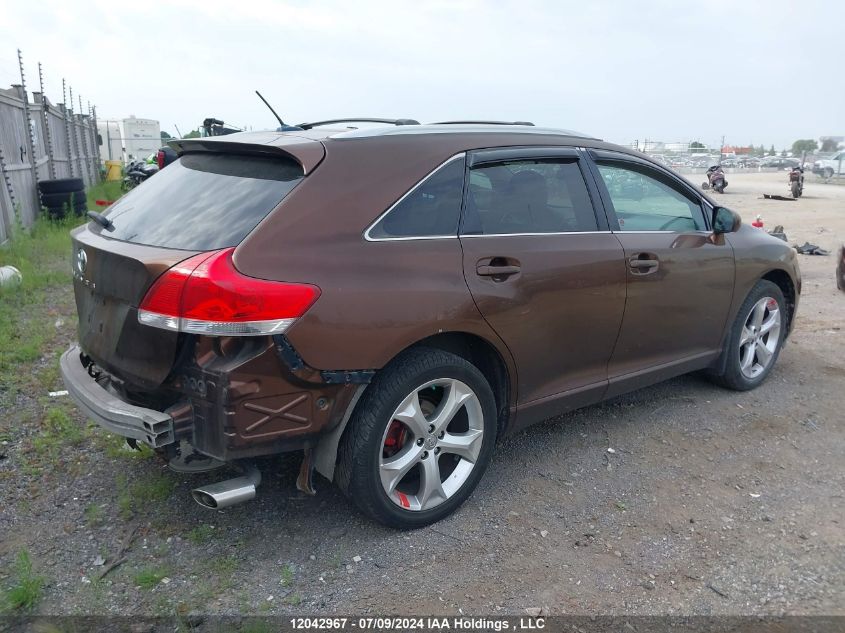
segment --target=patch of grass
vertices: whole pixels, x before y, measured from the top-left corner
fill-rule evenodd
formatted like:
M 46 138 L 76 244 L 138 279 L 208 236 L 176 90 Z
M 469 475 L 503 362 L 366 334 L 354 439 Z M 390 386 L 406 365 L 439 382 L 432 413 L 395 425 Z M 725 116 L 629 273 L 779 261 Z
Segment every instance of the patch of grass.
M 290 586 L 293 582 L 295 574 L 295 569 L 292 564 L 288 563 L 282 568 L 280 580 L 280 584 L 284 587 Z
M 42 457 L 56 458 L 64 447 L 79 445 L 84 439 L 85 435 L 84 431 L 62 408 L 50 408 L 42 423 L 43 431 L 31 441 L 35 452 Z
M 108 210 L 107 206 L 100 206 L 96 204 L 96 200 L 103 200 L 114 201 L 120 198 L 123 193 L 121 189 L 121 181 L 104 181 L 87 189 L 87 201 L 89 209 L 104 213 Z
M 151 589 L 158 585 L 163 578 L 167 577 L 168 573 L 164 568 L 157 568 L 147 567 L 137 571 L 133 577 L 133 581 L 135 585 L 147 590 Z
M 19 365 L 37 360 L 41 356 L 42 350 L 55 330 L 54 324 L 57 314 L 49 309 L 52 301 L 50 289 L 61 286 L 69 290 L 71 281 L 71 244 L 69 232 L 73 227 L 82 223 L 81 218 L 73 217 L 59 222 L 41 218 L 30 228 L 14 227 L 10 241 L 0 249 L 0 266 L 9 265 L 16 267 L 21 273 L 22 281 L 19 286 L 0 288 L 0 380 L 5 381 L 15 377 L 20 369 Z
M 153 473 L 140 476 L 134 483 L 130 484 L 124 474 L 119 474 L 116 478 L 115 483 L 118 494 L 117 503 L 120 516 L 125 520 L 131 518 L 136 510 L 167 499 L 171 496 L 176 484 L 175 480 L 163 473 Z
M 284 598 L 283 601 L 286 604 L 294 606 L 298 606 L 302 601 L 302 597 L 297 593 L 291 593 Z
M 175 480 L 166 474 L 158 473 L 147 475 L 140 479 L 132 485 L 131 491 L 133 496 L 142 504 L 164 501 L 168 499 L 172 494 L 176 484 Z
M 137 450 L 130 447 L 126 442 L 125 438 L 102 432 L 98 427 L 93 435 L 96 443 L 109 458 L 116 459 L 145 460 L 154 456 L 154 450 L 145 444 L 139 442 Z
M 91 503 L 86 508 L 84 512 L 85 519 L 88 526 L 94 526 L 102 522 L 103 518 L 103 510 L 101 506 L 96 503 Z
M 207 572 L 206 576 L 214 581 L 205 587 L 205 591 L 200 591 L 197 597 L 202 598 L 206 600 L 219 593 L 233 588 L 234 584 L 232 576 L 239 566 L 239 560 L 234 555 L 231 555 L 213 557 L 203 565 L 203 569 Z
M 26 611 L 32 609 L 40 599 L 45 581 L 44 577 L 37 575 L 33 573 L 31 558 L 26 550 L 20 550 L 12 570 L 13 583 L 2 596 L 2 610 L 19 610 Z
M 187 540 L 197 545 L 205 544 L 211 541 L 215 534 L 215 530 L 214 526 L 204 524 L 192 528 L 186 535 Z
M 120 473 L 116 478 L 116 487 L 118 492 L 117 503 L 119 513 L 122 519 L 127 520 L 131 518 L 133 514 L 133 509 L 134 505 L 129 488 L 126 476 Z

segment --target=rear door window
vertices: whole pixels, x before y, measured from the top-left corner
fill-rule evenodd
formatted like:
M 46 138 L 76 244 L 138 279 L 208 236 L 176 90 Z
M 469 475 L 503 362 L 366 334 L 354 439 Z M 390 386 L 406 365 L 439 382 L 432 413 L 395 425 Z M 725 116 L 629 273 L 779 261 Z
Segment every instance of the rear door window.
M 114 226 L 114 231 L 104 231 L 105 236 L 133 243 L 169 248 L 201 251 L 236 246 L 270 211 L 274 209 L 303 177 L 302 167 L 294 160 L 240 155 L 198 153 L 185 155 L 124 196 L 108 210 L 107 216 Z
M 376 240 L 380 239 L 448 237 L 456 237 L 461 208 L 465 160 L 463 156 L 451 161 L 441 167 L 417 185 L 397 203 L 367 231 L 367 238 Z
M 568 157 L 564 159 L 521 160 L 482 165 L 473 169 L 470 174 L 464 222 L 462 235 L 479 234 L 484 235 L 586 232 L 599 230 L 587 188 L 576 160 Z

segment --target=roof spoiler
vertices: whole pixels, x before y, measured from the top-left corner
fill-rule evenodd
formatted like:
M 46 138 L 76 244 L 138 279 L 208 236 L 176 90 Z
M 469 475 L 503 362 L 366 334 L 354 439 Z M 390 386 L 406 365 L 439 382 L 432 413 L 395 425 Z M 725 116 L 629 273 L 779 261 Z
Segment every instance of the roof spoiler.
M 292 159 L 300 164 L 306 176 L 324 159 L 325 151 L 322 143 L 299 137 L 289 137 L 290 141 L 283 144 L 249 143 L 234 141 L 231 136 L 190 139 L 175 139 L 168 142 L 169 146 L 177 152 L 180 156 L 187 153 L 229 153 Z M 272 140 L 280 137 L 277 133 L 271 133 Z

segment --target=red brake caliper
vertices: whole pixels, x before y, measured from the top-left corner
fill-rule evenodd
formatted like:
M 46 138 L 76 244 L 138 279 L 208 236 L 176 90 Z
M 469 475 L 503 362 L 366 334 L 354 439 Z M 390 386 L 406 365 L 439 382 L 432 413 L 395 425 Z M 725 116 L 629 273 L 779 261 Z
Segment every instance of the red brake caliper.
M 389 457 L 396 454 L 404 445 L 407 433 L 406 427 L 397 420 L 393 420 L 390 425 L 384 442 L 383 451 L 384 457 Z
M 393 419 L 391 423 L 384 441 L 383 452 L 383 457 L 390 457 L 396 454 L 404 446 L 407 435 L 407 429 L 403 424 Z M 397 490 L 396 493 L 401 505 L 406 508 L 410 507 L 410 503 L 405 494 Z

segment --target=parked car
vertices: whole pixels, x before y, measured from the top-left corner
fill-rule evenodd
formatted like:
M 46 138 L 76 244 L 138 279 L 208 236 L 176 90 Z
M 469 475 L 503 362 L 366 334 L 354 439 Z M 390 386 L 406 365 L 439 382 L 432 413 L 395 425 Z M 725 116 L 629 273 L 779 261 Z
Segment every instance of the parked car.
M 845 151 L 841 151 L 834 154 L 829 158 L 825 158 L 817 160 L 813 163 L 812 172 L 825 178 L 831 178 L 833 175 L 845 173 Z
M 637 152 L 578 133 L 517 125 L 469 124 L 403 125 L 339 132 L 310 123 L 297 133 L 247 133 L 171 143 L 181 158 L 72 233 L 74 286 L 79 316 L 79 341 L 63 354 L 60 365 L 65 384 L 82 411 L 109 431 L 154 448 L 177 468 L 240 465 L 245 475 L 195 489 L 194 497 L 205 506 L 219 508 L 253 497 L 261 477 L 249 459 L 296 450 L 304 456 L 297 486 L 311 493 L 314 470 L 337 484 L 365 515 L 393 527 L 416 528 L 449 516 L 469 497 L 489 465 L 497 441 L 538 421 L 691 371 L 706 370 L 717 383 L 736 390 L 754 389 L 769 375 L 794 321 L 802 284 L 796 256 L 788 244 L 748 225 L 670 170 Z
M 800 166 L 801 162 L 800 160 L 792 158 L 778 157 L 770 157 L 762 159 L 760 166 L 764 168 L 788 169 L 790 170 L 795 167 Z

